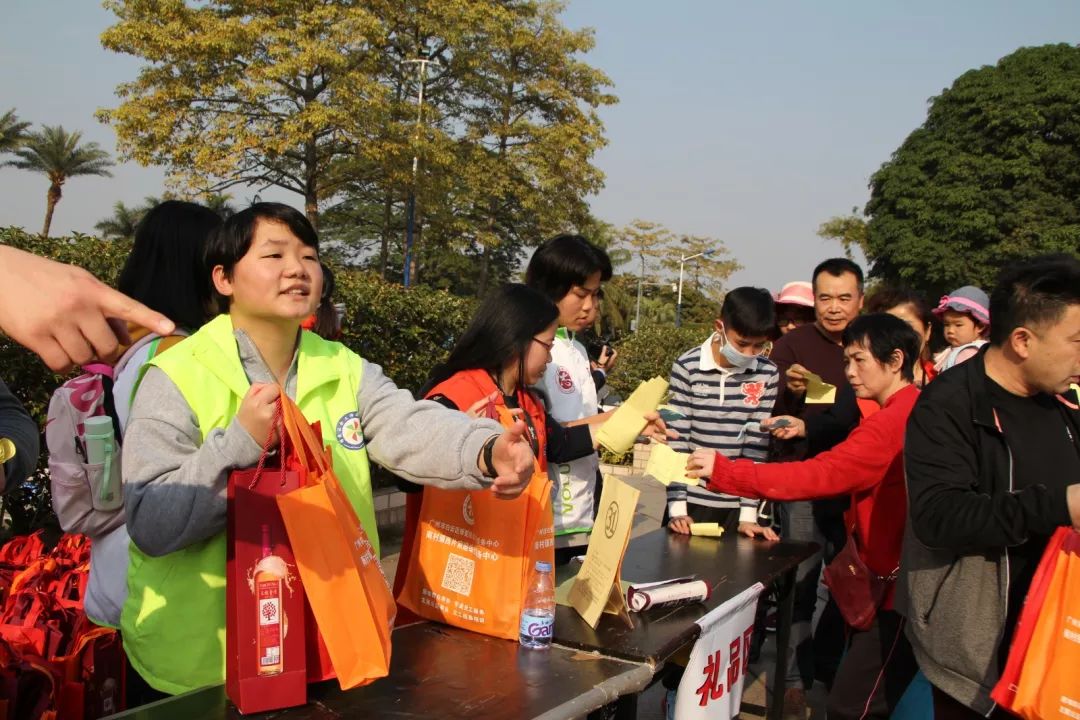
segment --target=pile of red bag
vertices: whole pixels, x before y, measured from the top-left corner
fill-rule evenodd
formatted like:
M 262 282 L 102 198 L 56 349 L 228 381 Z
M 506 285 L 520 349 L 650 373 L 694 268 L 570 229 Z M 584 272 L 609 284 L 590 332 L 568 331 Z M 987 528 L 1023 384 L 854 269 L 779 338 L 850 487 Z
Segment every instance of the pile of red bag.
M 118 634 L 114 629 L 99 627 L 88 619 L 83 609 L 83 598 L 89 574 L 90 540 L 83 535 L 65 534 L 53 550 L 46 552 L 40 531 L 30 535 L 16 537 L 0 548 L 0 599 L 3 609 L 0 619 L 0 720 L 90 720 L 123 710 L 124 656 Z

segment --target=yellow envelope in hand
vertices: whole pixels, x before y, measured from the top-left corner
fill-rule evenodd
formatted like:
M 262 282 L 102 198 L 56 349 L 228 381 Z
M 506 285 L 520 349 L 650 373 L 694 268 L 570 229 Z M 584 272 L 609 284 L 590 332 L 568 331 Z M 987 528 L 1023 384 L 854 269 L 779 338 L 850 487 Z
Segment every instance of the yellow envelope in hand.
M 831 404 L 835 402 L 836 386 L 825 382 L 819 375 L 808 372 L 806 375 L 807 382 L 806 399 L 806 404 Z
M 659 482 L 667 486 L 673 482 L 684 483 L 690 485 L 700 485 L 699 479 L 686 477 L 686 464 L 690 454 L 675 451 L 665 444 L 659 443 L 652 443 L 650 453 L 644 474 L 652 477 Z
M 690 534 L 694 536 L 721 537 L 724 529 L 716 522 L 709 523 L 691 523 L 690 528 Z
M 642 383 L 635 390 L 601 427 L 597 434 L 598 442 L 613 453 L 622 454 L 628 451 L 646 425 L 645 414 L 657 409 L 668 389 L 668 381 L 659 377 L 655 377 Z

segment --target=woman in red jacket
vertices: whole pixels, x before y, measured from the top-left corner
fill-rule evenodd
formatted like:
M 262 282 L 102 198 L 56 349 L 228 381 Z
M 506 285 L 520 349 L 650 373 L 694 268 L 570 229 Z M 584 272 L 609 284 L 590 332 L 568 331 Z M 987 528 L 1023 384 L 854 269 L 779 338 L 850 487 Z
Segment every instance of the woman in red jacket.
M 782 501 L 805 500 L 851 495 L 851 504 L 846 519 L 859 558 L 871 573 L 888 582 L 871 625 L 867 630 L 851 629 L 848 647 L 829 696 L 828 718 L 888 718 L 918 669 L 903 630 L 904 620 L 893 609 L 893 585 L 899 562 L 906 512 L 906 498 L 902 454 L 905 425 L 920 391 L 914 386 L 913 366 L 920 354 L 921 340 L 905 321 L 883 313 L 860 316 L 846 328 L 843 338 L 846 376 L 858 398 L 872 400 L 882 408 L 859 424 L 843 442 L 807 461 L 791 463 L 757 464 L 746 460 L 731 461 L 711 450 L 697 449 L 688 462 L 688 475 L 708 478 L 708 489 L 728 494 Z M 805 431 L 798 419 L 788 418 L 799 432 Z

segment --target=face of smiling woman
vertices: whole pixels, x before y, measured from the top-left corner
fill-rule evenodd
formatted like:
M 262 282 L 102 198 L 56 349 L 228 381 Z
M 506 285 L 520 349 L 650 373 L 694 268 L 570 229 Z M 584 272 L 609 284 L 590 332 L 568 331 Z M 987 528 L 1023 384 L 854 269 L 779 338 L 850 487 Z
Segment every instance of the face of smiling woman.
M 322 288 L 322 274 L 317 251 L 304 243 L 283 223 L 260 218 L 255 227 L 251 245 L 247 252 L 235 265 L 227 278 L 221 265 L 213 269 L 213 279 L 218 292 L 230 298 L 230 315 L 234 316 L 234 321 L 247 319 L 270 323 L 298 324 L 312 313 L 318 305 Z

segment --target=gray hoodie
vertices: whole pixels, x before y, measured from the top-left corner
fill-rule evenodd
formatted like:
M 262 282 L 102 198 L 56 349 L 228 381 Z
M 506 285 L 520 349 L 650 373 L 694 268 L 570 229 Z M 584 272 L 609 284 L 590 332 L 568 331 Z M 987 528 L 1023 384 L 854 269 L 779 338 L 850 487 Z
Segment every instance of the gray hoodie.
M 149 367 L 133 403 L 123 445 L 123 475 L 128 532 L 139 549 L 151 556 L 165 555 L 225 531 L 227 478 L 231 469 L 255 466 L 261 454 L 261 443 L 252 438 L 235 418 L 224 428 L 214 429 L 203 440 L 193 411 L 173 381 L 159 367 Z M 370 459 L 407 480 L 450 489 L 483 489 L 491 484 L 476 466 L 484 441 L 504 430 L 497 422 L 485 419 L 469 420 L 464 414 L 429 401 L 415 401 L 409 392 L 396 387 L 379 366 L 363 361 L 362 378 L 357 395 L 357 405 Z M 240 359 L 250 383 L 275 381 L 253 342 L 243 331 L 235 331 Z M 297 362 L 295 355 L 285 386 L 286 393 L 295 399 Z

